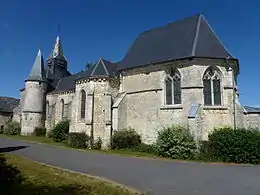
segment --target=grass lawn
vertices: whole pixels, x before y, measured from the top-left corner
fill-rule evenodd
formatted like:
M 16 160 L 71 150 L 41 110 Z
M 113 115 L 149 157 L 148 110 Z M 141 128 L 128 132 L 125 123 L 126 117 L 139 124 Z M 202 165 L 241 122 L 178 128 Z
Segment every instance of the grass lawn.
M 129 190 L 113 183 L 109 183 L 98 179 L 75 173 L 68 172 L 40 164 L 20 157 L 8 154 L 4 155 L 0 155 L 0 173 L 1 171 L 0 180 L 1 178 L 0 187 L 0 194 L 17 195 L 75 195 L 132 195 L 137 193 Z M 14 180 L 12 183 L 5 182 L 2 177 L 4 172 L 5 180 L 8 176 Z M 6 162 L 3 160 L 6 159 Z
M 51 139 L 46 137 L 32 136 L 26 136 L 8 135 L 0 134 L 0 137 L 3 137 L 15 139 L 28 141 L 32 141 L 34 142 L 47 144 L 57 146 L 66 147 L 70 149 L 74 149 L 70 147 L 69 147 L 65 144 L 61 143 L 57 143 L 52 140 Z M 138 152 L 125 149 L 126 150 L 107 150 L 103 151 L 99 150 L 90 150 L 86 149 L 85 151 L 95 152 L 109 154 L 120 155 L 138 157 L 145 157 L 152 158 L 161 159 L 160 157 L 156 156 L 153 154 L 142 152 Z M 78 149 L 82 151 L 84 149 Z

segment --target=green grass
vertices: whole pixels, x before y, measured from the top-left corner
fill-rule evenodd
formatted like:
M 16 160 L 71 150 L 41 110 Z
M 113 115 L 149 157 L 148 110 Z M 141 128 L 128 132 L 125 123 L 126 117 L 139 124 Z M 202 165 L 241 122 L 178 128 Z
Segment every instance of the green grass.
M 0 179 L 1 177 L 0 188 L 0 194 L 17 195 L 76 195 L 132 195 L 137 193 L 118 184 L 112 183 L 95 178 L 80 174 L 68 172 L 63 170 L 47 166 L 31 161 L 27 159 L 7 154 L 5 155 L 0 155 L 0 168 L 1 172 Z M 7 178 L 10 178 L 9 182 L 7 182 Z
M 137 157 L 152 158 L 161 159 L 163 158 L 154 155 L 154 154 L 142 152 L 133 151 L 129 149 L 119 150 L 101 150 L 75 149 L 70 147 L 63 143 L 59 143 L 55 142 L 51 139 L 46 137 L 32 136 L 26 136 L 8 135 L 0 134 L 0 137 L 4 137 L 9 138 L 21 140 L 34 142 L 52 145 L 55 146 L 65 147 L 73 150 L 77 150 L 102 153 L 107 154 L 128 156 Z

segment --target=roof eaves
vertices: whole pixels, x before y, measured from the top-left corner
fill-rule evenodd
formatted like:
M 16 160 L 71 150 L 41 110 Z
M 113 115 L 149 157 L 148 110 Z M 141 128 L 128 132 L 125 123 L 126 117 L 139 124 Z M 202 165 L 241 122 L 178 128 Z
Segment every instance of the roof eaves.
M 216 60 L 220 59 L 224 59 L 226 58 L 212 57 L 196 56 L 188 56 L 184 57 L 176 59 L 172 59 L 161 61 L 154 62 L 145 64 L 143 64 L 136 66 L 132 67 L 120 68 L 120 67 L 115 70 L 118 71 L 119 71 L 131 69 L 143 67 L 149 65 L 149 64 L 152 65 L 165 63 L 173 61 L 189 60 L 191 60 L 196 58 L 199 59 L 216 59 Z M 234 60 L 238 62 L 238 59 L 234 58 L 231 59 Z

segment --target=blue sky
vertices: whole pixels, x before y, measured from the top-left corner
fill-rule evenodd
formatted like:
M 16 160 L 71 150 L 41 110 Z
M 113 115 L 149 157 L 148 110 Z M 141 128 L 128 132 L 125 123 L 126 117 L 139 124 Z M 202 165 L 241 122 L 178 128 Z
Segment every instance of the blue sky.
M 140 32 L 169 23 L 176 20 L 200 13 L 204 15 L 230 52 L 240 61 L 240 74 L 238 80 L 241 104 L 248 105 L 260 106 L 260 91 L 258 86 L 260 83 L 260 62 L 258 59 L 260 52 L 260 29 L 259 24 L 260 14 L 259 10 L 260 6 L 260 2 L 254 1 L 195 0 L 183 1 L 163 0 L 158 1 L 138 0 L 131 0 L 123 1 L 113 0 L 109 1 L 101 0 L 14 0 L 7 1 L 0 1 L 0 65 L 1 69 L 0 78 L 0 96 L 8 96 L 19 97 L 19 89 L 24 87 L 24 81 L 28 75 L 37 54 L 38 49 L 41 48 L 45 59 L 51 51 L 57 35 L 57 27 L 60 23 L 61 29 L 61 38 L 64 52 L 69 62 L 69 68 L 72 73 L 77 72 L 84 68 L 85 62 L 93 62 L 101 57 L 113 61 L 118 61 L 122 58 Z

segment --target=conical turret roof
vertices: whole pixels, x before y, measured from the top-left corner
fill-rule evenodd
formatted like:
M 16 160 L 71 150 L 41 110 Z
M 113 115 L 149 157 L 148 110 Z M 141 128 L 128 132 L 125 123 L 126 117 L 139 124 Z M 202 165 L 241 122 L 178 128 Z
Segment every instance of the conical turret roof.
M 44 62 L 41 50 L 39 50 L 36 58 L 27 81 L 46 81 L 44 65 Z

